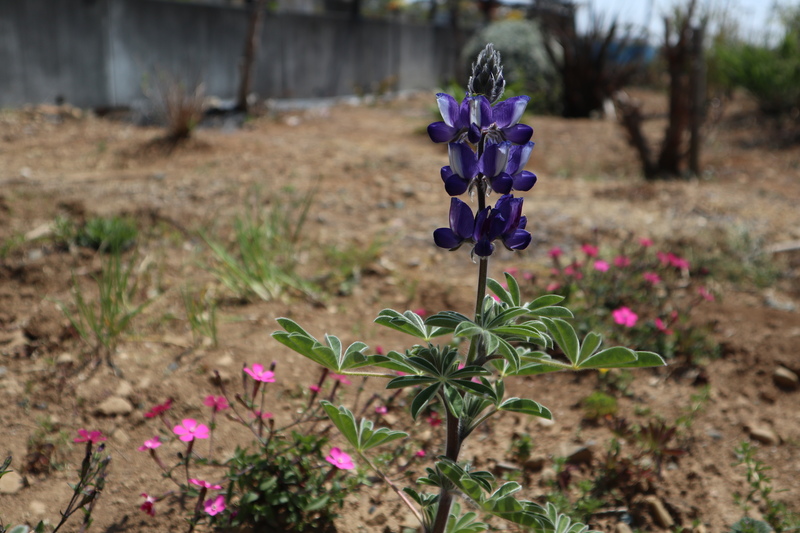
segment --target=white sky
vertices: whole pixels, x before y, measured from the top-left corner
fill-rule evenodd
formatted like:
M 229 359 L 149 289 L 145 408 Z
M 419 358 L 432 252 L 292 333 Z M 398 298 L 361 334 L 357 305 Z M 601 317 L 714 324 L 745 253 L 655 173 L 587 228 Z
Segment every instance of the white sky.
M 685 5 L 687 0 L 577 0 L 580 5 L 578 23 L 580 29 L 586 28 L 589 23 L 589 13 L 593 10 L 602 14 L 606 23 L 617 14 L 619 22 L 625 24 L 629 23 L 641 27 L 649 27 L 651 38 L 658 42 L 663 36 L 663 16 L 671 13 L 674 5 Z M 762 41 L 770 36 L 774 38 L 780 27 L 775 18 L 773 7 L 776 3 L 784 6 L 796 4 L 796 0 L 737 0 L 698 0 L 698 8 L 711 10 L 717 14 L 725 12 L 738 23 L 741 36 L 751 41 Z

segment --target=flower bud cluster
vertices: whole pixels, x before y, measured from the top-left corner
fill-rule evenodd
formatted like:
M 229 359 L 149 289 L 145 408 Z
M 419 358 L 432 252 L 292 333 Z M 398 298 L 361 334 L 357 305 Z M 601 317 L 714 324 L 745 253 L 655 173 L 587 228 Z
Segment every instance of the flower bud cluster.
M 434 242 L 440 247 L 455 250 L 465 242 L 473 243 L 472 254 L 482 258 L 490 256 L 495 248 L 494 241 L 500 239 L 509 250 L 522 250 L 529 245 L 532 236 L 525 230 L 527 219 L 521 214 L 523 200 L 512 195 L 512 191 L 529 191 L 538 180 L 533 173 L 524 170 L 535 144 L 530 141 L 534 129 L 520 122 L 529 100 L 529 96 L 517 96 L 498 103 L 504 87 L 499 53 L 489 44 L 479 56 L 469 83 L 469 92 L 460 105 L 451 94 L 437 93 L 437 102 L 443 120 L 428 125 L 428 134 L 434 143 L 448 143 L 449 164 L 440 170 L 446 193 L 454 197 L 466 193 L 478 195 L 479 210 L 475 215 L 469 206 L 457 198 L 451 200 L 449 228 L 439 228 L 434 233 Z M 486 196 L 493 191 L 502 195 L 493 207 L 484 205 Z

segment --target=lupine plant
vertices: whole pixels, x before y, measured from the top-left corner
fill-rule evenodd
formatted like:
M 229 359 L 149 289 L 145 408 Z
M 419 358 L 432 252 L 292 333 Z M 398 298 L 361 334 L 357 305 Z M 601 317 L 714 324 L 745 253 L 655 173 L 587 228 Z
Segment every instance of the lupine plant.
M 435 245 L 453 251 L 464 247 L 478 268 L 474 315 L 468 316 L 448 309 L 423 317 L 412 311 L 381 310 L 374 322 L 416 338 L 415 344 L 403 352 L 373 353 L 363 341 L 344 346 L 338 337 L 326 334 L 321 342 L 289 318 L 277 319 L 283 330 L 273 333 L 274 339 L 331 371 L 344 376 L 365 376 L 388 380 L 387 389 L 411 389 L 413 397 L 409 411 L 415 420 L 429 404 L 438 402 L 444 418 L 445 445 L 440 454 L 431 454 L 434 462 L 417 482 L 432 492 L 410 487 L 399 489 L 385 474 L 374 468 L 418 518 L 426 533 L 449 533 L 483 531 L 487 526 L 478 520 L 478 513 L 493 515 L 537 531 L 582 532 L 589 526 L 573 524 L 567 516 L 557 514 L 555 508 L 516 498 L 522 487 L 518 482 L 507 482 L 496 488 L 491 473 L 477 470 L 459 457 L 463 442 L 484 422 L 497 413 L 507 411 L 550 419 L 551 411 L 532 399 L 505 396 L 505 380 L 512 377 L 531 376 L 555 371 L 656 366 L 665 364 L 658 354 L 621 347 L 601 348 L 602 336 L 590 332 L 581 340 L 571 322 L 572 312 L 558 304 L 565 298 L 558 295 L 543 295 L 531 301 L 522 301 L 519 285 L 514 277 L 506 272 L 503 284 L 488 277 L 490 260 L 500 243 L 510 250 L 524 250 L 531 242 L 522 199 L 514 194 L 531 190 L 538 178 L 524 169 L 533 150 L 532 127 L 521 123 L 529 97 L 519 96 L 500 101 L 505 85 L 499 53 L 489 44 L 474 62 L 465 98 L 459 103 L 451 94 L 436 95 L 443 120 L 427 127 L 432 141 L 447 144 L 450 164 L 440 170 L 445 192 L 450 196 L 449 226 L 433 231 Z M 323 408 L 363 463 L 373 467 L 366 451 L 408 436 L 404 433 L 386 428 L 375 429 L 371 420 L 358 420 L 348 408 L 323 401 Z M 476 205 L 475 212 L 460 196 L 466 194 Z M 499 195 L 493 205 L 489 204 L 493 194 Z

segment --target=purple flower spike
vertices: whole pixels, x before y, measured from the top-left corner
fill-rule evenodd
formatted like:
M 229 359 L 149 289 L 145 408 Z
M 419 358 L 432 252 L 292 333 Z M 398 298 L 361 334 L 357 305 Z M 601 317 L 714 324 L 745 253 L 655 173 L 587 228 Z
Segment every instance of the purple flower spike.
M 457 141 L 470 127 L 470 98 L 465 98 L 463 102 L 459 105 L 455 98 L 445 93 L 438 93 L 436 96 L 439 109 L 444 121 L 442 122 L 434 122 L 428 126 L 428 133 L 432 141 L 436 143 Z
M 513 181 L 513 189 L 519 191 L 528 191 L 534 186 L 537 180 L 536 175 L 524 169 L 528 161 L 534 146 L 534 142 L 528 142 L 522 146 L 514 145 L 510 149 L 506 171 L 511 177 Z
M 522 210 L 523 198 L 515 198 L 511 195 L 503 195 L 497 202 L 493 211 L 498 212 L 505 222 L 505 224 L 500 235 L 504 245 L 510 250 L 521 250 L 526 248 L 530 243 L 532 239 L 531 235 L 525 229 L 527 222 L 527 218 L 521 214 Z
M 465 240 L 471 240 L 475 223 L 472 211 L 468 205 L 457 198 L 452 198 L 450 209 L 450 228 L 440 228 L 434 231 L 434 240 L 437 246 L 451 250 L 455 250 L 461 246 Z
M 493 109 L 485 97 L 480 96 L 473 99 L 470 109 L 470 122 L 478 125 L 483 132 L 487 134 L 490 139 L 499 142 L 507 140 L 515 144 L 525 144 L 532 138 L 533 130 L 529 125 L 519 124 L 529 100 L 529 96 L 521 96 L 513 97 L 499 103 Z
M 511 146 L 510 142 L 506 141 L 498 144 L 487 144 L 480 161 L 479 168 L 480 172 L 488 179 L 492 189 L 501 194 L 506 194 L 510 192 L 513 184 L 513 179 L 506 171 L 506 167 L 508 160 Z

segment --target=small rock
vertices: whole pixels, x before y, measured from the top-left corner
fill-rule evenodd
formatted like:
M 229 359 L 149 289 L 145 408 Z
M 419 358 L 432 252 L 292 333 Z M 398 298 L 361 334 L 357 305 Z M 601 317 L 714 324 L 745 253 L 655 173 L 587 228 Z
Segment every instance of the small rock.
M 593 457 L 593 453 L 590 447 L 579 445 L 575 446 L 575 445 L 564 444 L 562 445 L 558 454 L 559 455 L 566 458 L 568 464 L 590 464 Z
M 536 418 L 536 421 L 538 425 L 542 427 L 549 428 L 553 427 L 555 425 L 555 421 L 551 419 L 540 418 Z
M 57 365 L 74 365 L 76 362 L 75 356 L 68 352 L 64 352 L 57 357 L 55 361 Z
M 523 463 L 523 467 L 527 470 L 536 472 L 542 470 L 544 466 L 546 459 L 545 455 L 534 455 L 529 458 Z
M 384 513 L 379 513 L 366 521 L 365 524 L 369 526 L 380 526 L 385 524 L 388 520 Z
M 723 434 L 717 429 L 712 427 L 708 427 L 706 430 L 706 434 L 714 440 L 720 440 L 723 438 Z
M 14 494 L 21 490 L 24 484 L 22 476 L 17 473 L 12 471 L 4 475 L 0 480 L 0 494 Z
M 127 444 L 131 441 L 130 437 L 123 429 L 119 428 L 114 431 L 112 436 L 115 440 L 121 444 Z
M 29 505 L 29 510 L 33 516 L 43 516 L 47 514 L 47 508 L 46 504 L 42 502 L 37 500 L 32 500 Z
M 134 390 L 132 384 L 126 381 L 121 381 L 118 386 L 116 390 L 115 395 L 123 398 L 128 398 L 132 395 Z
M 763 444 L 770 445 L 776 445 L 780 443 L 780 437 L 771 429 L 767 427 L 754 425 L 748 427 L 748 431 L 751 438 Z
M 117 396 L 113 396 L 108 398 L 98 405 L 94 413 L 107 416 L 125 415 L 130 414 L 133 410 L 133 406 L 127 399 Z
M 503 472 L 518 472 L 522 470 L 520 466 L 514 463 L 501 461 L 498 461 L 495 465 L 494 470 L 497 475 L 501 476 Z
M 397 415 L 390 413 L 386 413 L 381 416 L 382 421 L 391 428 L 397 425 L 399 421 L 399 419 Z
M 540 486 L 546 486 L 555 481 L 557 477 L 556 471 L 552 468 L 543 468 L 539 478 L 539 482 Z
M 615 529 L 615 533 L 633 533 L 631 529 L 627 524 L 623 522 L 620 522 L 616 524 Z
M 800 381 L 797 374 L 790 370 L 782 366 L 778 366 L 773 373 L 773 379 L 776 385 L 782 388 L 793 390 L 797 388 Z
M 656 495 L 649 495 L 644 498 L 644 501 L 650 506 L 651 514 L 657 524 L 664 528 L 670 528 L 674 525 L 674 521 L 662 502 Z
M 692 533 L 707 533 L 707 529 L 704 524 L 699 524 L 692 529 Z
M 234 360 L 232 356 L 230 354 L 226 354 L 221 357 L 216 362 L 217 366 L 228 367 L 232 366 L 234 364 Z

